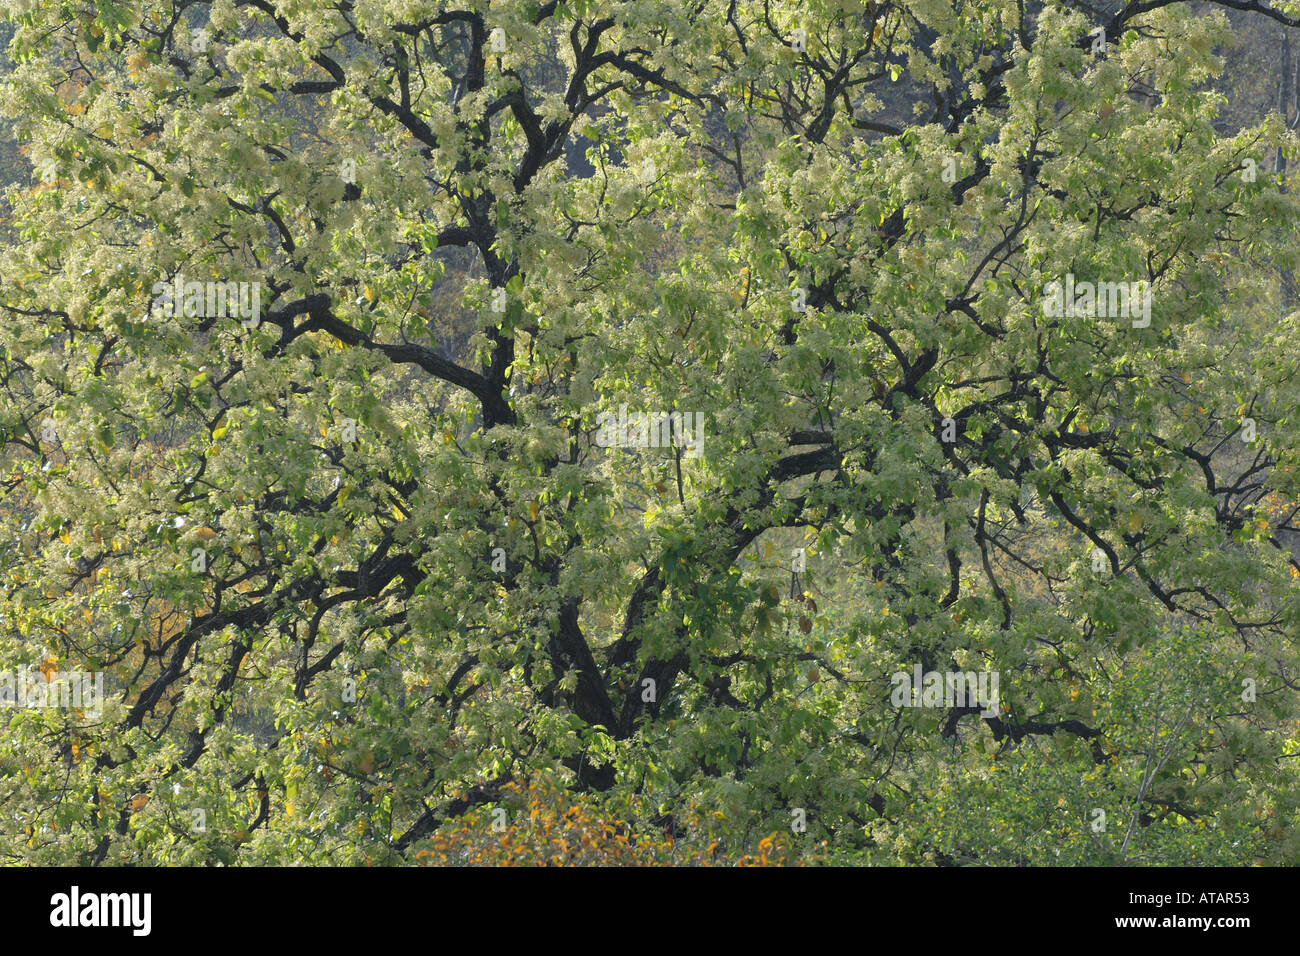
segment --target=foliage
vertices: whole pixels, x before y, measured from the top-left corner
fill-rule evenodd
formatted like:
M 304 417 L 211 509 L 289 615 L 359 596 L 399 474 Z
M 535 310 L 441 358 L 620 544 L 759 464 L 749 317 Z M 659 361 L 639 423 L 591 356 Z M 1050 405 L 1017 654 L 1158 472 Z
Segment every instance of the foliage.
M 1105 14 L 1069 2 L 669 2 L 368 0 L 311 3 L 11 0 L 11 69 L 0 95 L 34 177 L 7 190 L 12 236 L 0 275 L 0 669 L 103 672 L 104 708 L 0 709 L 0 859 L 12 864 L 205 864 L 513 862 L 1297 863 L 1297 511 L 1300 500 L 1300 316 L 1290 299 L 1300 210 L 1286 172 L 1298 145 L 1289 118 L 1272 112 L 1227 124 L 1223 51 L 1235 40 L 1221 3 L 1142 2 Z M 1150 314 L 1051 314 L 1047 289 L 1078 282 L 1149 284 Z M 895 673 L 996 673 L 996 698 L 913 707 L 894 702 Z M 703 415 L 697 449 L 679 427 L 648 447 L 610 447 L 601 426 L 625 413 Z M 258 290 L 256 316 L 191 296 L 173 311 L 158 296 L 176 280 Z M 497 835 L 487 824 L 503 801 L 539 824 Z M 1299 26 L 1295 3 L 1251 11 L 1278 31 Z
M 424 865 L 571 866 L 591 865 L 648 866 L 653 865 L 708 866 L 730 861 L 719 840 L 704 846 L 683 845 L 670 833 L 629 834 L 627 821 L 644 817 L 635 797 L 612 817 L 599 813 L 589 796 L 572 794 L 544 778 L 530 783 L 526 789 L 515 783 L 502 787 L 500 817 L 473 809 L 445 827 L 414 851 L 414 859 Z M 756 854 L 741 854 L 733 863 L 739 866 L 772 866 L 793 863 L 792 836 L 788 833 L 774 833 L 759 839 Z M 684 832 L 703 836 L 709 833 L 708 821 L 693 819 Z M 506 805 L 515 817 L 506 823 Z

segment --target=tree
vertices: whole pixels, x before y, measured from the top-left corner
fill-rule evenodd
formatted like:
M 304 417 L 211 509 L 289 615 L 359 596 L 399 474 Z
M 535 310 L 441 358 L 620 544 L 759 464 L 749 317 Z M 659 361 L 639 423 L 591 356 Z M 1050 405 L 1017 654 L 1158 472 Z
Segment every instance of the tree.
M 1283 309 L 1276 277 L 1296 268 L 1296 200 L 1272 161 L 1297 143 L 1276 113 L 1238 131 L 1218 131 L 1225 7 L 1300 26 L 1296 4 L 1135 2 L 1112 14 L 1064 3 L 466 3 L 107 2 L 78 7 L 39 1 L 13 6 L 12 70 L 2 97 L 39 181 L 10 193 L 17 243 L 5 251 L 0 337 L 3 655 L 17 666 L 105 672 L 104 711 L 12 709 L 0 748 L 6 858 L 42 862 L 389 862 L 427 857 L 439 827 L 478 818 L 536 773 L 649 815 L 643 821 L 737 858 L 777 832 L 855 861 L 1297 861 L 1300 845 L 1276 823 L 1296 812 L 1296 695 L 1297 314 Z M 896 673 L 1000 676 L 976 698 L 892 701 Z

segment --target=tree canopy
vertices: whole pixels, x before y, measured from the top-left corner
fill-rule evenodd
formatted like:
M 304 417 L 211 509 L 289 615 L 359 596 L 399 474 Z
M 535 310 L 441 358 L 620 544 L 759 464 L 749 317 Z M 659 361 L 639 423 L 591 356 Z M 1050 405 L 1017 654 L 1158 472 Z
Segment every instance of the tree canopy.
M 526 860 L 558 860 L 550 829 L 576 822 L 617 861 L 685 860 L 889 863 L 1297 863 L 1300 420 L 1297 204 L 1286 164 L 1295 157 L 1293 1 L 1128 2 L 1112 13 L 1074 2 L 439 0 L 6 0 L 11 65 L 0 98 L 30 170 L 8 190 L 0 310 L 0 669 L 103 674 L 103 707 L 0 707 L 0 851 L 6 863 L 403 863 L 499 860 L 513 830 Z M 1241 108 L 1225 66 L 1248 29 L 1270 37 L 1252 75 L 1268 107 Z M 911 677 L 992 676 L 961 699 Z

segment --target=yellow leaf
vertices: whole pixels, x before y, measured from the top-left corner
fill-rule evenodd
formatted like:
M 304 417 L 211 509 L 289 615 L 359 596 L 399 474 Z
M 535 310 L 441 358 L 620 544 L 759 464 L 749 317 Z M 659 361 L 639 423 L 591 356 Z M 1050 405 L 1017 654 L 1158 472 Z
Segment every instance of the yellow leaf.
M 530 501 L 528 507 L 531 520 L 536 521 L 539 513 L 539 509 L 536 501 Z
M 1132 533 L 1138 532 L 1142 527 L 1142 518 L 1139 512 L 1134 512 L 1130 514 L 1128 522 L 1128 530 Z
M 133 799 L 131 805 L 133 811 L 136 812 L 142 811 L 149 801 L 149 797 L 144 794 L 137 794 Z

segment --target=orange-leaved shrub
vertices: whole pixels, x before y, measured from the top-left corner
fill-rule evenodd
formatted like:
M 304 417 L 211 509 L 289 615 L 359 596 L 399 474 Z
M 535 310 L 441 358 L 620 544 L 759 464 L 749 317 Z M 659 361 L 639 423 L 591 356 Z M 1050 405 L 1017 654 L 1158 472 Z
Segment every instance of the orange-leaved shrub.
M 573 793 L 545 778 L 536 778 L 527 784 L 506 784 L 496 807 L 478 807 L 445 824 L 430 838 L 418 844 L 413 857 L 420 865 L 441 866 L 768 866 L 805 865 L 815 861 L 816 853 L 799 852 L 790 834 L 775 833 L 762 837 L 751 851 L 726 846 L 723 841 L 707 839 L 708 830 L 699 819 L 675 821 L 671 828 L 633 822 L 642 818 L 637 797 L 626 800 L 627 813 L 617 812 L 589 795 Z

